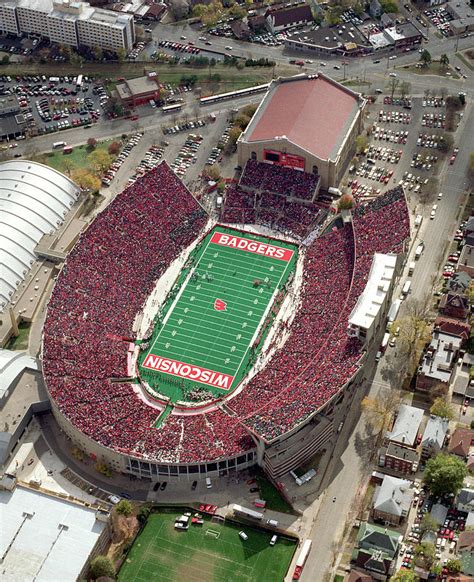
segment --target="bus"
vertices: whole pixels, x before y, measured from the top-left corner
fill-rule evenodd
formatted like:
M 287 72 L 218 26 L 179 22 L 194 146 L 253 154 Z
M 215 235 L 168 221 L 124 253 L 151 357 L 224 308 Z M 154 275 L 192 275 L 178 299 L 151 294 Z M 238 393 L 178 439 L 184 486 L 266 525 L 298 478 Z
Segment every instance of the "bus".
M 260 521 L 263 519 L 263 514 L 259 512 L 249 509 L 237 504 L 234 504 L 233 509 L 235 515 Z
M 306 540 L 303 544 L 302 548 L 298 557 L 292 579 L 295 580 L 299 580 L 305 564 L 311 549 L 312 541 L 310 540 Z
M 389 342 L 390 338 L 390 333 L 388 332 L 386 332 L 383 337 L 382 344 L 381 342 L 380 348 L 380 352 L 383 353 L 385 352 Z
M 200 105 L 202 106 L 215 103 L 226 100 L 233 99 L 238 99 L 238 98 L 260 93 L 268 91 L 269 84 L 264 84 L 262 85 L 256 86 L 245 89 L 235 91 L 231 92 L 218 94 L 208 97 L 204 97 L 200 99 Z
M 183 106 L 183 104 L 179 103 L 178 104 L 174 104 L 162 107 L 162 113 L 165 114 L 177 112 L 181 110 Z
M 77 89 L 80 89 L 82 87 L 83 81 L 83 75 L 81 74 L 77 76 L 76 85 Z
M 388 321 L 391 325 L 392 322 L 396 320 L 402 301 L 399 299 L 397 299 L 392 302 L 388 315 Z

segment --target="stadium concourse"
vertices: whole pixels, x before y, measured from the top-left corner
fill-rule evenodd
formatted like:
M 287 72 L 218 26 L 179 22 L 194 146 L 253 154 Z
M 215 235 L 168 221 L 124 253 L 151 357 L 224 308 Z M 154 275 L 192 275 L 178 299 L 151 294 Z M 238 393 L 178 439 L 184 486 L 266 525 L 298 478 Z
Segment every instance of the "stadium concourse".
M 332 229 L 301 249 L 304 254 L 303 280 L 299 303 L 285 343 L 235 397 L 222 398 L 212 410 L 204 413 L 182 414 L 147 403 L 138 379 L 130 377 L 128 362 L 134 339 L 133 324 L 147 297 L 170 264 L 198 238 L 202 238 L 208 219 L 207 215 L 166 164 L 162 163 L 117 196 L 83 234 L 68 258 L 56 282 L 48 308 L 43 337 L 43 371 L 57 421 L 74 442 L 91 454 L 107 460 L 117 470 L 132 472 L 139 462 L 145 462 L 151 475 L 161 474 L 166 468 L 170 476 L 181 474 L 218 474 L 218 469 L 247 466 L 257 462 L 257 442 L 263 446 L 302 425 L 328 404 L 358 370 L 363 353 L 361 344 L 347 333 L 349 314 L 367 283 L 374 253 L 401 253 L 409 236 L 409 217 L 403 190 L 399 188 L 389 191 L 374 201 L 356 208 L 350 222 L 338 221 Z M 157 425 L 160 413 L 165 416 Z

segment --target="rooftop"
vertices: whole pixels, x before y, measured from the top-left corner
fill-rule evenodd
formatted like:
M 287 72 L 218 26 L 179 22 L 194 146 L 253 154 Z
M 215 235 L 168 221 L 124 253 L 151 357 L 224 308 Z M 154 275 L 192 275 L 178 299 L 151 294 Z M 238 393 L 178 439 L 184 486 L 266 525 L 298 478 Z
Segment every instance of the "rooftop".
M 356 119 L 363 101 L 360 95 L 320 73 L 312 76 L 300 75 L 289 78 L 281 78 L 272 82 L 243 136 L 242 140 L 248 143 L 275 140 L 285 140 L 305 150 L 309 153 L 323 160 L 336 158 L 350 128 Z
M 447 419 L 443 419 L 437 416 L 431 415 L 427 422 L 422 438 L 422 446 L 427 447 L 437 446 L 440 450 L 443 445 L 449 425 L 449 421 Z
M 386 438 L 392 442 L 402 444 L 406 446 L 414 446 L 417 436 L 419 427 L 424 414 L 424 410 L 404 404 L 400 404 L 398 415 L 392 430 L 386 434 Z
M 422 361 L 420 373 L 427 377 L 446 383 L 450 381 L 454 361 L 454 357 L 461 345 L 461 338 L 435 330 L 428 348 L 425 353 Z
M 390 289 L 390 285 L 394 275 L 397 257 L 394 255 L 386 255 L 377 253 L 374 256 L 368 280 L 364 290 L 353 309 L 349 319 L 349 326 L 354 326 L 366 329 L 369 329 L 374 321 L 377 317 L 388 293 Z
M 317 30 L 307 31 L 296 30 L 287 36 L 288 41 L 298 41 L 310 45 L 319 46 L 328 49 L 333 49 L 347 45 L 349 43 L 353 43 L 360 46 L 364 46 L 368 45 L 367 41 L 357 28 L 350 23 L 346 23 L 337 26 L 318 28 Z
M 150 92 L 155 92 L 158 88 L 157 77 L 153 78 L 146 76 L 130 79 L 117 85 L 116 88 L 121 99 L 126 99 L 135 96 L 141 95 Z
M 96 520 L 95 511 L 53 496 L 47 495 L 40 492 L 17 486 L 13 492 L 0 491 L 0 501 L 2 509 L 2 536 L 0 536 L 0 553 L 5 556 L 2 565 L 2 577 L 6 580 L 35 580 L 39 582 L 49 582 L 53 580 L 76 580 L 80 573 L 105 524 Z
M 411 483 L 410 481 L 386 475 L 383 480 L 382 485 L 377 488 L 374 500 L 374 509 L 386 513 L 399 517 L 408 513 L 414 496 L 414 492 L 411 488 Z

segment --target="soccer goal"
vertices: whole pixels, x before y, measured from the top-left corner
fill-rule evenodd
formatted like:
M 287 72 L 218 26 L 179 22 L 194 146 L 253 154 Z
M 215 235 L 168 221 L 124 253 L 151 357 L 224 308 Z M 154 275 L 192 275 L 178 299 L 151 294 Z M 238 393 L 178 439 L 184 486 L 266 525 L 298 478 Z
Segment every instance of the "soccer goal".
M 219 539 L 221 533 L 211 529 L 207 529 L 205 533 L 205 535 L 208 535 L 215 538 L 215 539 Z

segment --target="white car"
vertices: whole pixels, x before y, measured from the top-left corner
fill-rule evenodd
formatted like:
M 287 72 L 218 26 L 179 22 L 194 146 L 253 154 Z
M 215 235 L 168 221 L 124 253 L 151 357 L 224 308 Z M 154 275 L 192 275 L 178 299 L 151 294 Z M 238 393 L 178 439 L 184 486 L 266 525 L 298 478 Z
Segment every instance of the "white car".
M 388 76 L 393 77 L 397 77 L 397 74 L 393 72 L 392 72 L 388 74 L 390 75 Z
M 438 195 L 438 200 L 442 199 L 443 195 L 443 194 L 441 191 Z

